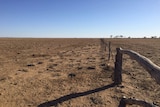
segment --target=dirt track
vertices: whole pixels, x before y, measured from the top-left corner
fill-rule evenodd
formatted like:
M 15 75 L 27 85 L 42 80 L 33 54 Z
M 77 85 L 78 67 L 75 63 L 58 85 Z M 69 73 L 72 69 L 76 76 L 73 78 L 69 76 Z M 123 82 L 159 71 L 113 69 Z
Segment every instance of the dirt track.
M 102 107 L 118 107 L 120 99 L 123 96 L 145 100 L 160 106 L 160 87 L 141 66 L 138 65 L 138 63 L 132 60 L 126 55 L 124 55 L 123 60 L 123 84 L 120 86 L 114 86 L 112 79 L 112 74 L 114 70 L 114 57 L 112 57 L 110 62 L 107 61 L 108 55 L 107 57 L 108 52 L 102 51 L 99 39 L 0 39 L 0 107 L 43 107 L 47 106 L 66 107 L 87 107 L 91 106 Z M 160 66 L 159 59 L 160 61 L 160 39 L 105 39 L 105 42 L 111 41 L 112 55 L 115 56 L 115 51 L 116 47 L 121 47 L 127 49 L 131 49 L 138 52 L 152 60 L 156 64 Z M 110 63 L 109 67 L 105 66 Z

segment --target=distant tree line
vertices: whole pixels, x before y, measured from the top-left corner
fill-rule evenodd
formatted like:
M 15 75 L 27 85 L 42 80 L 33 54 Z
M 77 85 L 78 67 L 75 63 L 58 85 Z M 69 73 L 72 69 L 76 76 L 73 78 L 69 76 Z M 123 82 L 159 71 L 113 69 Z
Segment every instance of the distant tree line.
M 129 36 L 127 37 L 126 37 L 122 35 L 115 35 L 117 36 L 110 35 L 110 38 L 130 38 L 128 39 L 133 38 Z M 145 36 L 141 38 L 150 38 L 155 39 L 156 38 L 160 38 L 160 36 L 158 37 L 159 36 L 154 36 L 148 37 Z

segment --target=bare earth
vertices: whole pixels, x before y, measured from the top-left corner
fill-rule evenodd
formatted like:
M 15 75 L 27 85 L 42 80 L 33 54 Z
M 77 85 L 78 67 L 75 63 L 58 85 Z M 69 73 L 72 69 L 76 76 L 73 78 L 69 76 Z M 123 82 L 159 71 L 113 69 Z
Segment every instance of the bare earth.
M 120 99 L 124 96 L 128 98 L 135 98 L 147 101 L 156 105 L 160 107 L 160 87 L 140 65 L 136 61 L 132 60 L 126 55 L 123 56 L 123 80 L 122 85 L 118 86 L 114 86 L 112 79 L 112 74 L 114 70 L 115 52 L 116 47 L 121 47 L 125 49 L 131 49 L 149 58 L 156 64 L 160 67 L 160 39 L 105 39 L 106 42 L 111 41 L 112 52 L 112 56 L 110 61 L 108 61 L 108 51 L 102 51 L 100 43 L 100 39 L 9 39 L 1 38 L 0 41 L 0 107 L 91 107 L 89 106 L 98 107 L 118 107 Z M 137 107 L 137 105 L 130 105 L 127 107 Z

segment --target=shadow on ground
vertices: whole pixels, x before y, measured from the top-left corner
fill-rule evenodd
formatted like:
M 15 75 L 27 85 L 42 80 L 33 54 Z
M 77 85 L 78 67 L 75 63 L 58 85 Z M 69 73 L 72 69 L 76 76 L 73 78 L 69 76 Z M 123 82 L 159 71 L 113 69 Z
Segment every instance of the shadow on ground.
M 42 103 L 43 104 L 38 105 L 38 107 L 44 107 L 57 106 L 57 104 L 61 103 L 68 100 L 79 97 L 88 95 L 94 93 L 98 92 L 111 88 L 115 86 L 115 84 L 113 83 L 102 87 L 87 91 L 78 93 L 75 93 L 67 95 L 64 96 L 54 100 Z

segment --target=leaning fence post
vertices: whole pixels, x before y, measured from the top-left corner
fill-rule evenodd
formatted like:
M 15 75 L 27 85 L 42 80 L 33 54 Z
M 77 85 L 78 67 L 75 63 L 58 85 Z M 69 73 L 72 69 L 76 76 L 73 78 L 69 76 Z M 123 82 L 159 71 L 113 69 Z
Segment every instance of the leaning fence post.
M 115 63 L 114 76 L 114 82 L 116 85 L 121 84 L 122 80 L 122 53 L 120 52 L 121 48 L 116 48 L 117 54 L 116 53 L 116 58 L 114 59 L 116 59 Z

